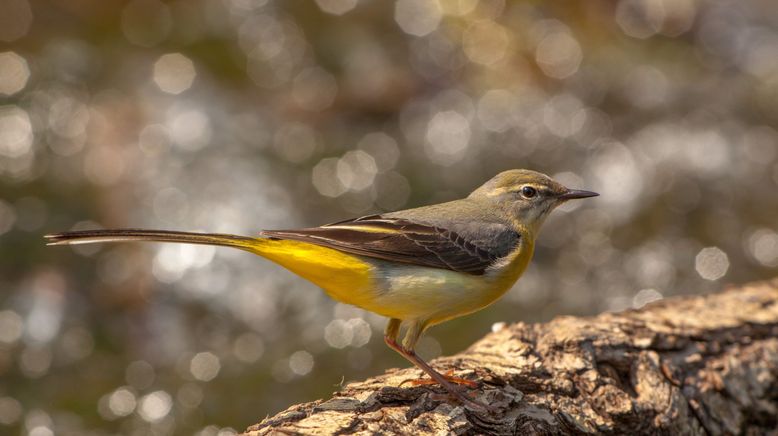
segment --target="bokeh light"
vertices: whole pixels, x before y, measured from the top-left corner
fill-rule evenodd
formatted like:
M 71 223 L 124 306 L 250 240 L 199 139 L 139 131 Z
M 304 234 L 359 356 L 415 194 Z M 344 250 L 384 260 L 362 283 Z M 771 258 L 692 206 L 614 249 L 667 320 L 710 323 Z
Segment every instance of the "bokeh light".
M 138 403 L 138 415 L 144 420 L 151 423 L 160 421 L 170 413 L 172 406 L 172 399 L 168 393 L 160 390 L 147 394 L 140 399 Z M 129 408 L 129 405 L 124 406 Z
M 321 8 L 322 11 L 335 15 L 342 15 L 347 12 L 355 8 L 358 4 L 358 0 L 316 0 L 317 5 Z
M 112 415 L 117 418 L 127 416 L 134 412 L 137 404 L 137 400 L 135 394 L 130 390 L 124 387 L 122 387 L 113 392 L 109 395 L 107 400 L 108 404 L 107 405 Z
M 717 280 L 723 277 L 729 268 L 730 264 L 727 254 L 717 247 L 708 247 L 701 249 L 695 258 L 695 269 L 702 278 L 708 280 Z
M 418 2 L 411 0 L 397 0 L 395 4 L 394 17 L 401 29 L 408 34 L 415 36 L 424 36 L 429 34 L 437 28 L 442 18 L 442 12 L 438 0 L 433 0 L 425 2 Z
M 210 352 L 197 353 L 190 361 L 190 370 L 193 377 L 198 380 L 207 382 L 213 380 L 218 374 L 221 368 L 221 365 L 218 356 Z
M 163 91 L 167 93 L 177 95 L 190 88 L 192 85 L 196 76 L 196 71 L 193 62 L 185 56 L 179 53 L 164 54 L 154 63 L 153 70 L 153 80 L 158 87 Z
M 30 76 L 30 71 L 25 59 L 14 52 L 4 52 L 0 54 L 0 94 L 8 95 L 12 95 L 20 91 L 25 87 Z
M 33 142 L 33 134 L 31 121 L 27 112 L 17 106 L 0 106 L 0 155 L 11 159 L 20 158 L 30 153 Z

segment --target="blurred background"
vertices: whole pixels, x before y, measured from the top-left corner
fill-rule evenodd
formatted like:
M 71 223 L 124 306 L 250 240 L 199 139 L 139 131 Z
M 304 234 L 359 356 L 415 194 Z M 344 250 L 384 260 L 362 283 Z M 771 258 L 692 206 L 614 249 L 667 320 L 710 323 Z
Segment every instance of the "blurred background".
M 462 197 L 502 169 L 529 168 L 545 172 L 571 186 L 599 191 L 602 197 L 568 205 L 548 221 L 527 274 L 502 300 L 482 312 L 435 327 L 419 346 L 426 357 L 459 352 L 500 322 L 541 322 L 561 314 L 587 315 L 636 307 L 668 296 L 704 292 L 776 275 L 778 264 L 778 14 L 774 1 L 639 0 L 568 2 L 477 0 L 323 0 L 309 1 L 229 0 L 89 0 L 55 1 L 4 0 L 0 5 L 0 434 L 230 434 L 295 403 L 326 397 L 343 383 L 409 364 L 382 344 L 383 319 L 330 300 L 316 287 L 264 260 L 236 250 L 157 243 L 45 248 L 42 237 L 46 232 L 99 227 L 139 227 L 252 234 L 262 229 L 308 226 Z

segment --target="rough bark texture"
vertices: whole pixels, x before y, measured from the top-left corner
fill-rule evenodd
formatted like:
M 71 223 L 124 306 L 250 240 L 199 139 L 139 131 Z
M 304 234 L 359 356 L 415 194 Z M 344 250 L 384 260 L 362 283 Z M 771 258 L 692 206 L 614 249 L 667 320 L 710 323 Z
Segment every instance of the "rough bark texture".
M 559 317 L 548 323 L 532 325 L 517 323 L 490 334 L 462 353 L 434 360 L 432 365 L 443 372 L 452 369 L 457 376 L 480 381 L 480 387 L 472 392 L 479 401 L 493 405 L 499 411 L 481 414 L 453 403 L 438 386 L 413 386 L 403 382 L 420 378 L 419 369 L 391 370 L 381 376 L 347 385 L 331 399 L 296 405 L 247 429 L 249 435 L 282 434 L 586 434 L 778 434 L 778 280 L 743 286 L 712 295 L 668 299 L 637 310 L 604 314 L 590 318 Z

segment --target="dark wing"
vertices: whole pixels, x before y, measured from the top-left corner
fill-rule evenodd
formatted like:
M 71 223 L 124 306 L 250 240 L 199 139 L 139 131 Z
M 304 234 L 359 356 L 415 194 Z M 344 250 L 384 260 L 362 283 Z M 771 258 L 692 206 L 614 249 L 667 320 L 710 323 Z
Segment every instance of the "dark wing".
M 496 250 L 478 245 L 464 235 L 436 226 L 422 224 L 399 218 L 391 218 L 375 215 L 352 220 L 339 222 L 315 228 L 292 230 L 264 231 L 262 235 L 270 238 L 302 241 L 364 256 L 396 262 L 445 269 L 477 275 L 481 275 L 495 261 L 511 251 L 503 249 Z M 515 232 L 511 232 L 515 242 L 503 246 L 515 247 L 519 237 Z

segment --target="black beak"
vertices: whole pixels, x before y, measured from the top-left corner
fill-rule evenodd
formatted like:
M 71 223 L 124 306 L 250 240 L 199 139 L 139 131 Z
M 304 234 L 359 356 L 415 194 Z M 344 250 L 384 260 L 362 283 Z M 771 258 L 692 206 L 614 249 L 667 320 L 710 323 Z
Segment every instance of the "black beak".
M 598 196 L 599 194 L 595 192 L 583 190 L 579 190 L 569 189 L 564 193 L 559 195 L 558 198 L 565 200 L 586 198 Z

